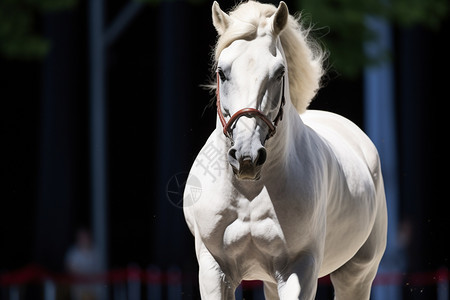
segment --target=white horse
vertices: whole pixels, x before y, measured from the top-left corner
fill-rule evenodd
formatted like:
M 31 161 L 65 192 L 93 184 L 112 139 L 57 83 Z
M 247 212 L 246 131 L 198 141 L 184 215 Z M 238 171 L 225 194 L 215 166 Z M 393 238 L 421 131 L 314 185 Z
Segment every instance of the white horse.
M 215 51 L 215 61 L 217 68 L 217 126 L 198 155 L 192 167 L 186 186 L 196 190 L 185 188 L 184 201 L 184 212 L 187 223 L 195 239 L 195 246 L 199 269 L 200 292 L 203 299 L 234 299 L 235 290 L 242 280 L 263 280 L 266 299 L 314 299 L 318 278 L 330 274 L 337 299 L 369 299 L 372 282 L 385 249 L 387 225 L 386 203 L 379 159 L 376 148 L 365 134 L 349 120 L 330 112 L 305 110 L 319 87 L 322 70 L 323 53 L 307 36 L 307 32 L 289 12 L 285 3 L 281 1 L 278 7 L 251 1 L 241 4 L 228 14 L 222 11 L 216 1 L 212 7 L 213 23 L 219 35 Z

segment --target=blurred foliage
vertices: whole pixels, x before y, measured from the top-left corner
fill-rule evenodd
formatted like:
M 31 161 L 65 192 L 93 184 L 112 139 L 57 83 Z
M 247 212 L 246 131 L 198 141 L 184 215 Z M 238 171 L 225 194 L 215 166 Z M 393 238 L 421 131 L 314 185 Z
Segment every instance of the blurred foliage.
M 376 63 L 389 57 L 389 49 L 380 52 L 378 57 L 368 57 L 364 51 L 364 42 L 370 42 L 377 43 L 377 34 L 369 29 L 366 25 L 369 16 L 384 19 L 394 25 L 403 27 L 417 25 L 422 25 L 437 30 L 448 12 L 449 6 L 448 0 L 299 0 L 298 5 L 317 31 L 315 35 L 323 42 L 330 53 L 329 62 L 333 69 L 347 77 L 354 77 L 360 73 L 364 65 Z
M 443 19 L 447 15 L 449 8 L 448 0 L 297 0 L 298 6 L 303 12 L 303 19 L 312 23 L 315 30 L 315 34 L 330 52 L 329 64 L 338 72 L 347 77 L 353 77 L 360 73 L 364 65 L 382 60 L 389 56 L 388 50 L 376 57 L 372 57 L 370 61 L 364 51 L 364 43 L 370 41 L 377 43 L 377 35 L 365 25 L 369 16 L 383 18 L 397 26 L 410 26 L 420 24 L 437 30 Z M 72 8 L 79 0 L 0 0 L 0 54 L 8 58 L 28 59 L 33 58 L 42 58 L 48 51 L 50 43 L 40 35 L 36 28 L 36 23 L 43 14 L 50 12 Z M 207 0 L 135 0 L 153 5 L 157 5 L 164 1 L 186 1 L 193 4 L 205 3 Z
M 48 51 L 50 44 L 37 30 L 37 22 L 41 14 L 53 12 L 71 8 L 76 4 L 77 0 L 0 0 L 0 54 L 6 58 L 23 59 L 43 58 Z

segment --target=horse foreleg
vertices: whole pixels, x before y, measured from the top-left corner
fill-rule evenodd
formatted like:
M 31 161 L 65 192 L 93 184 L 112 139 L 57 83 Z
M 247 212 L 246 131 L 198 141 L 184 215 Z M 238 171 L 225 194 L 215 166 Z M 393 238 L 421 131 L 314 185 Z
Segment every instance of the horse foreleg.
M 279 300 L 277 285 L 277 284 L 269 282 L 264 282 L 264 295 L 266 300 Z
M 222 270 L 217 262 L 204 245 L 200 248 L 200 253 L 198 254 L 199 272 L 199 282 L 201 297 L 202 299 L 233 300 L 235 299 L 234 292 L 235 294 L 236 285 L 231 282 L 229 278 Z
M 278 292 L 281 300 L 295 300 L 299 299 L 304 300 L 311 300 L 315 298 L 317 287 L 318 267 L 316 264 L 316 260 L 311 256 L 306 256 L 301 258 L 290 268 L 290 272 L 283 272 L 283 274 L 280 278 L 278 285 Z

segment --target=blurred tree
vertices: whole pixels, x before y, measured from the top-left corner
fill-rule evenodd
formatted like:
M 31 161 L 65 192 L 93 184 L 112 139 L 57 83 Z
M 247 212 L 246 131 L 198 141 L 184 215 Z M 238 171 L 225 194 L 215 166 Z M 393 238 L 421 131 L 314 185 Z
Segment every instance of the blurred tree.
M 364 65 L 368 63 L 375 63 L 390 56 L 388 52 L 376 58 L 368 59 L 364 53 L 363 46 L 365 41 L 376 40 L 376 35 L 368 29 L 365 23 L 368 16 L 382 17 L 396 25 L 409 26 L 420 24 L 437 29 L 449 10 L 449 4 L 447 0 L 308 0 L 297 0 L 299 8 L 303 10 L 305 19 L 310 19 L 317 31 L 316 36 L 325 35 L 321 39 L 330 53 L 330 62 L 333 67 L 345 76 L 353 77 L 358 75 Z M 72 8 L 79 0 L 1 0 L 0 5 L 0 55 L 10 58 L 28 59 L 33 58 L 41 58 L 47 53 L 50 46 L 49 41 L 43 38 L 37 31 L 35 27 L 39 14 Z M 167 0 L 135 0 L 155 5 Z M 205 2 L 205 0 L 186 0 L 191 3 L 198 3 Z
M 9 58 L 24 59 L 43 58 L 48 51 L 50 46 L 49 41 L 42 37 L 36 28 L 36 24 L 38 20 L 39 14 L 63 10 L 74 7 L 78 0 L 2 0 L 0 3 L 0 55 Z
M 389 57 L 390 53 L 386 52 L 377 57 L 368 58 L 364 52 L 364 42 L 372 41 L 376 42 L 378 36 L 366 26 L 368 16 L 383 18 L 395 25 L 402 26 L 423 25 L 437 30 L 448 12 L 449 6 L 448 0 L 349 0 L 297 0 L 300 7 L 304 13 L 303 17 L 311 21 L 318 33 L 324 35 L 321 39 L 330 53 L 330 64 L 344 76 L 353 77 L 359 74 L 365 64 L 376 63 Z

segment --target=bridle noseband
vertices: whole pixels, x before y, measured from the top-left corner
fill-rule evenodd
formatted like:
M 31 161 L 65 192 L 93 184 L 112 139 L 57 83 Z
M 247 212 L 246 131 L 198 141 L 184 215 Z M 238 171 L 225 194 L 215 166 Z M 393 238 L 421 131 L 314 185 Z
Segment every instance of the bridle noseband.
M 270 138 L 276 133 L 276 129 L 278 122 L 282 120 L 283 112 L 283 107 L 285 103 L 285 97 L 284 92 L 285 86 L 285 77 L 283 76 L 281 104 L 280 105 L 278 113 L 272 122 L 264 113 L 257 109 L 253 108 L 245 108 L 241 109 L 232 115 L 227 123 L 223 115 L 220 102 L 220 76 L 218 71 L 217 74 L 217 79 L 216 100 L 217 112 L 220 120 L 223 127 L 223 134 L 227 137 L 233 142 L 232 133 L 231 135 L 232 126 L 239 118 L 243 116 L 250 117 L 257 117 L 261 119 L 269 127 L 269 131 L 266 137 L 266 141 Z

